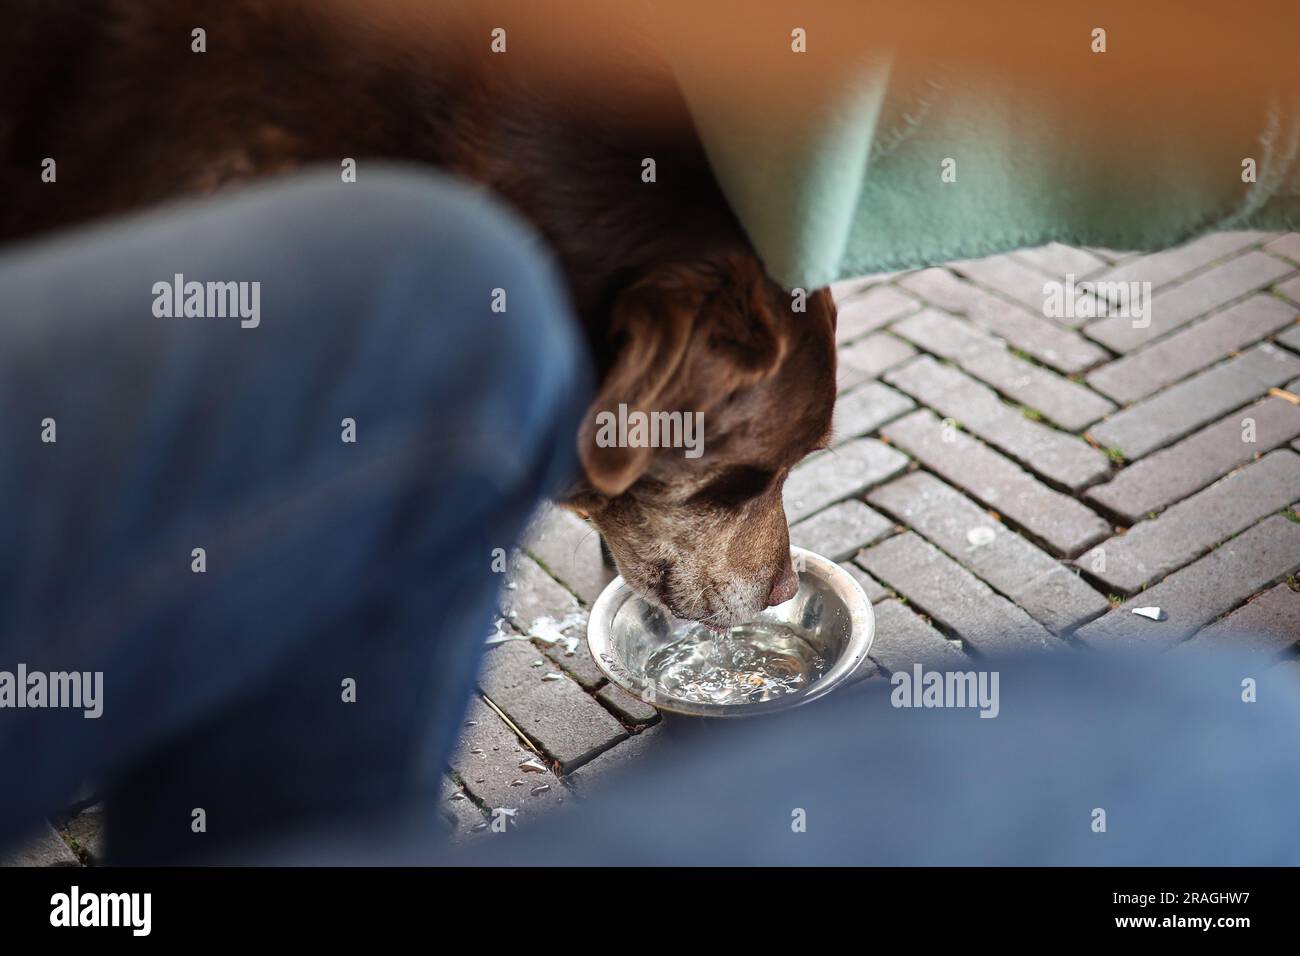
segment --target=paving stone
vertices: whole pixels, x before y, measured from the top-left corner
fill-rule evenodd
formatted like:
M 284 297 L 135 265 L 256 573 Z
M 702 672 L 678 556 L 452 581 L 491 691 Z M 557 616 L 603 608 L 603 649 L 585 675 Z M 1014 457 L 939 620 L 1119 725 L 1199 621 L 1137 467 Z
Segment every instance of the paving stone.
M 896 272 L 886 272 L 848 278 L 831 283 L 829 289 L 838 306 L 878 285 L 886 284 L 902 273 Z
M 614 575 L 602 562 L 599 535 L 595 528 L 568 508 L 546 504 L 534 521 L 525 537 L 524 547 L 549 574 L 574 593 L 585 605 L 591 605 Z
M 557 582 L 531 557 L 521 554 L 516 557 L 501 597 L 502 611 L 508 622 L 521 633 L 534 639 L 540 652 L 590 690 L 605 683 L 605 678 L 591 658 L 586 645 L 588 615 L 571 593 Z
M 1250 246 L 1258 244 L 1264 237 L 1262 233 L 1237 231 L 1211 233 L 1174 248 L 1132 258 L 1094 278 L 1098 281 L 1150 281 L 1154 290 L 1184 278 L 1216 261 L 1241 252 Z
M 607 707 L 613 710 L 624 722 L 636 725 L 656 723 L 659 719 L 659 713 L 654 707 L 616 685 L 609 683 L 596 695 L 598 699 L 605 703 Z
M 1069 431 L 1081 431 L 1115 409 L 1114 404 L 1082 385 L 1042 367 L 1023 360 L 1004 350 L 990 351 L 968 357 L 959 363 L 971 374 L 993 386 L 1013 401 L 1043 414 L 1046 418 Z
M 1055 242 L 1035 248 L 1018 250 L 1011 256 L 1049 276 L 1057 279 L 1071 273 L 1078 278 L 1082 278 L 1109 266 L 1109 260 L 1096 252 Z
M 594 691 L 606 683 L 607 679 L 592 657 L 586 641 L 587 618 L 584 612 L 579 621 L 556 631 L 562 637 L 555 641 L 536 639 L 531 643 L 555 666 L 574 679 L 587 691 Z
M 873 679 L 877 679 L 883 676 L 882 672 L 875 662 L 869 656 L 862 659 L 854 670 L 845 677 L 844 684 L 835 692 L 841 692 L 852 685 L 860 685 L 865 682 Z
M 969 283 L 963 281 L 946 269 L 936 267 L 913 272 L 899 279 L 897 285 L 945 311 L 967 314 L 977 309 L 982 300 L 991 298 L 990 294 Z M 1021 317 L 1028 318 L 1032 315 L 1024 310 L 1017 310 Z
M 1004 404 L 992 390 L 959 371 L 928 356 L 921 356 L 887 375 L 888 382 L 906 392 L 920 403 L 958 421 L 961 425 L 1057 484 L 1076 491 L 1108 475 L 1111 468 L 1107 456 L 1078 438 L 1028 419 L 1019 411 Z
M 1077 333 L 1046 320 L 1041 311 L 1035 312 L 1005 301 L 961 280 L 946 270 L 936 268 L 913 273 L 899 279 L 899 285 L 948 312 L 963 313 L 978 325 L 1003 338 L 1011 345 L 1026 352 L 1045 364 L 1066 373 L 1082 371 L 1109 358 L 1108 353 L 1085 339 Z
M 75 856 L 79 849 L 84 863 L 95 866 L 103 866 L 106 862 L 105 815 L 102 804 L 92 804 L 59 824 L 58 831 L 65 843 L 72 848 Z
M 784 504 L 788 521 L 791 525 L 841 500 L 859 495 L 868 488 L 892 477 L 907 466 L 907 458 L 895 449 L 875 439 L 859 438 L 845 443 L 834 450 L 810 457 L 791 471 L 784 488 Z
M 1110 603 L 1070 569 L 1007 528 L 964 495 L 933 476 L 923 472 L 913 472 L 871 492 L 870 503 L 901 520 L 1007 597 L 1055 633 L 1062 634 L 1107 611 Z
M 1284 296 L 1296 304 L 1300 305 L 1300 275 L 1277 285 L 1274 291 Z
M 1300 641 L 1300 594 L 1283 582 L 1260 594 L 1216 623 L 1202 630 L 1183 646 L 1188 648 L 1213 647 L 1274 653 L 1292 648 Z
M 1110 606 L 1109 601 L 1069 568 L 1059 565 L 1057 569 L 1047 572 L 1039 578 L 1026 583 L 1021 590 L 1015 592 L 1007 591 L 1008 595 L 1034 617 L 1057 634 L 1068 635 L 1084 624 L 1105 614 Z
M 464 789 L 449 778 L 444 776 L 439 798 L 439 813 L 449 829 L 449 842 L 454 845 L 460 845 L 482 837 L 490 832 L 483 824 L 490 823 L 488 816 L 483 812 Z
M 1300 325 L 1293 325 L 1275 337 L 1276 342 L 1294 351 L 1300 352 Z
M 556 673 L 548 666 L 535 667 L 536 649 L 524 643 L 508 642 L 488 651 L 478 680 L 485 693 L 524 733 L 557 761 L 565 773 L 591 759 L 626 735 L 622 725 L 566 675 L 547 681 L 546 676 Z
M 1300 233 L 1288 233 L 1266 244 L 1263 248 L 1269 252 L 1287 258 L 1296 263 L 1300 263 Z
M 1008 351 L 1004 343 L 968 322 L 932 309 L 927 309 L 896 324 L 892 330 L 925 350 L 954 363 L 1015 401 L 1038 411 L 1059 425 L 1071 431 L 1080 431 L 1115 409 L 1115 405 L 1081 385 L 1045 368 L 1019 358 Z
M 908 599 L 915 607 L 987 656 L 1065 646 L 1020 608 L 995 593 L 985 584 L 915 533 L 910 531 L 891 538 L 862 553 L 857 560 L 871 573 Z
M 1109 249 L 1110 248 L 1095 246 L 1083 246 L 1084 249 L 1104 259 L 1113 264 L 1118 262 L 1135 258 L 1142 254 L 1138 252 Z
M 828 287 L 837 306 L 837 310 L 842 307 L 848 300 L 872 287 L 873 283 L 868 277 L 853 277 L 830 283 Z
M 1276 397 L 1271 397 L 1225 417 L 1187 438 L 1121 470 L 1112 480 L 1089 490 L 1086 497 L 1131 524 L 1198 490 L 1238 466 L 1300 435 L 1300 408 Z M 1255 422 L 1255 443 L 1243 442 L 1247 418 Z
M 1078 562 L 1120 594 L 1130 594 L 1200 556 L 1216 544 L 1248 528 L 1261 519 L 1284 508 L 1300 494 L 1300 456 L 1284 448 L 1242 468 L 1183 501 L 1174 504 L 1156 518 L 1136 524 L 1125 534 L 1115 536 L 1083 556 Z M 1104 568 L 1094 558 L 1098 551 L 1104 552 Z
M 81 863 L 49 823 L 43 822 L 36 831 L 20 843 L 0 853 L 0 867 L 78 867 Z
M 987 258 L 950 263 L 948 267 L 1016 301 L 1037 314 L 1043 314 L 1045 298 L 1044 290 L 1045 278 L 1039 271 L 1008 255 L 996 255 Z
M 845 344 L 884 327 L 899 317 L 919 308 L 918 301 L 890 285 L 878 285 L 867 290 L 837 307 L 836 336 L 837 344 Z
M 1300 372 L 1300 357 L 1267 343 L 1261 343 L 1236 357 L 1183 381 L 1152 397 L 1119 412 L 1091 430 L 1092 437 L 1104 446 L 1119 449 L 1129 461 L 1138 459 L 1261 395 L 1270 387 L 1281 384 Z
M 1199 317 L 1251 292 L 1271 286 L 1295 268 L 1263 252 L 1252 251 L 1208 270 L 1184 282 L 1156 293 L 1150 301 L 1150 315 L 1143 317 L 1144 327 L 1136 327 L 1132 318 L 1116 316 L 1095 320 L 1085 327 L 1085 334 L 1116 352 L 1129 352 Z
M 915 408 L 915 404 L 909 397 L 880 382 L 872 381 L 839 395 L 835 405 L 833 424 L 833 446 L 871 433 L 887 422 Z
M 1097 647 L 1171 647 L 1243 602 L 1246 598 L 1300 568 L 1300 525 L 1276 514 L 1127 601 L 1103 617 L 1077 630 L 1075 637 Z M 1165 621 L 1155 621 L 1130 613 L 1133 607 L 1158 606 L 1168 615 Z
M 870 603 L 874 604 L 889 597 L 891 593 L 873 577 L 853 561 L 839 562 L 839 566 L 851 574 L 862 588 L 867 599 Z
M 522 769 L 520 763 L 538 757 L 521 743 L 515 734 L 477 695 L 471 700 L 458 742 L 449 761 L 464 788 L 477 803 L 488 810 L 503 808 L 516 810 L 514 823 L 521 824 L 555 809 L 566 802 L 569 792 L 563 781 L 549 770 L 534 772 Z M 543 784 L 548 786 L 547 790 L 536 793 L 531 792 Z
M 1273 297 L 1257 295 L 1088 374 L 1087 381 L 1092 386 L 1124 405 L 1139 400 L 1293 323 L 1296 316 L 1296 309 Z
M 834 561 L 841 561 L 850 557 L 860 549 L 891 533 L 893 524 L 859 500 L 851 499 L 837 504 L 790 527 L 790 540 L 792 545 L 812 551 Z
M 1110 534 L 1109 524 L 1081 503 L 1044 485 L 1008 459 L 957 429 L 948 429 L 931 411 L 922 409 L 892 423 L 882 430 L 883 435 L 913 456 L 926 467 L 962 489 L 986 506 L 994 509 L 1046 545 L 1049 550 L 1060 556 L 1071 557 Z
M 510 564 L 505 585 L 500 595 L 502 614 L 523 633 L 532 636 L 539 630 L 549 634 L 548 627 L 567 618 L 585 613 L 576 598 L 553 578 L 532 558 L 525 554 L 515 554 Z
M 837 387 L 840 393 L 877 377 L 882 373 L 915 355 L 915 350 L 903 340 L 884 332 L 870 335 L 838 350 Z
M 663 721 L 630 737 L 572 773 L 567 780 L 579 796 L 585 798 L 607 786 L 631 768 L 643 771 L 648 761 L 654 760 L 667 744 L 668 738 Z
M 539 640 L 533 642 L 545 657 L 589 692 L 596 690 L 607 683 L 607 679 L 592 657 L 586 639 L 587 620 L 584 616 L 581 625 L 564 630 L 565 638 L 559 642 L 549 643 Z
M 873 607 L 876 629 L 869 656 L 876 664 L 890 672 L 906 671 L 918 663 L 931 668 L 961 667 L 970 663 L 970 659 L 961 649 L 960 642 L 949 639 L 897 599 L 888 599 Z

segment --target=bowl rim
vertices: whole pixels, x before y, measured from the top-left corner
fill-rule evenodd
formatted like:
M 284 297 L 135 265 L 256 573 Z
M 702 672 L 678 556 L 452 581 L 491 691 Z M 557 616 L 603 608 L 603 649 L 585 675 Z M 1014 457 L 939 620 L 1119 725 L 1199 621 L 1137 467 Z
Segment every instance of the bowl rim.
M 791 546 L 790 551 L 797 567 L 816 570 L 817 575 L 833 583 L 850 616 L 850 633 L 844 651 L 832 666 L 805 691 L 755 703 L 725 704 L 684 701 L 652 693 L 650 703 L 657 710 L 690 716 L 739 718 L 762 715 L 792 708 L 820 698 L 845 682 L 862 665 L 874 641 L 875 631 L 874 609 L 856 578 L 837 563 L 806 549 Z M 612 654 L 609 643 L 614 617 L 625 601 L 638 596 L 620 575 L 607 584 L 591 607 L 587 630 L 587 646 L 597 667 L 612 683 L 645 701 L 644 691 L 653 687 L 648 680 L 634 676 Z

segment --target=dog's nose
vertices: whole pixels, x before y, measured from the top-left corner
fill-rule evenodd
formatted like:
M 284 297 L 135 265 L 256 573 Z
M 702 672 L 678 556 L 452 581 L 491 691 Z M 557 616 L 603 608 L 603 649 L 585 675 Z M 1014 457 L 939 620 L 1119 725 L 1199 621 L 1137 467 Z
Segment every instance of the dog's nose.
M 792 563 L 787 559 L 773 580 L 767 599 L 767 606 L 774 606 L 785 602 L 794 597 L 798 590 L 798 578 L 792 567 Z

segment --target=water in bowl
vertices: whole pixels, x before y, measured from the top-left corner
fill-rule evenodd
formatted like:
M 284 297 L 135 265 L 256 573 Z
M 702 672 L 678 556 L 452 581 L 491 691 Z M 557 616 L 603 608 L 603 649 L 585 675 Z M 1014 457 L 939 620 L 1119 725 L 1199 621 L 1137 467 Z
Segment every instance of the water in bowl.
M 711 704 L 735 704 L 760 702 L 804 690 L 826 671 L 828 664 L 809 643 L 788 626 L 774 621 L 761 621 L 735 627 L 724 634 L 717 634 L 700 625 L 693 626 L 681 637 L 657 650 L 646 662 L 645 672 L 659 690 L 673 698 Z

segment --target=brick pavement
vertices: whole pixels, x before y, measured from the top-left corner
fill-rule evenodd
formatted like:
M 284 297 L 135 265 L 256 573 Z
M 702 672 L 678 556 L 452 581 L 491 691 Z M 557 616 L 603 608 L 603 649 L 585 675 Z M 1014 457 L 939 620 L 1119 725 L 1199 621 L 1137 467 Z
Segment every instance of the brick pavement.
M 1300 584 L 1300 323 L 1300 235 L 1228 233 L 1204 237 L 1175 250 L 1140 255 L 1054 245 L 938 268 L 837 282 L 841 363 L 834 446 L 798 466 L 786 488 L 793 540 L 827 555 L 855 574 L 876 608 L 878 627 L 870 681 L 917 662 L 958 664 L 1023 648 L 1106 647 L 1121 641 L 1177 650 L 1242 642 L 1300 677 Z M 459 841 L 490 838 L 493 812 L 513 827 L 582 798 L 618 773 L 672 746 L 691 727 L 606 684 L 582 644 L 588 608 L 608 579 L 595 534 L 574 514 L 547 508 L 531 531 L 502 591 L 503 617 L 447 775 L 441 810 Z M 1081 310 L 1062 316 L 1044 314 L 1044 282 L 1151 282 L 1150 322 Z M 40 832 L 25 851 L 28 864 L 92 863 L 100 851 L 95 806 Z M 1129 613 L 1141 605 L 1159 605 L 1168 617 L 1158 623 Z

